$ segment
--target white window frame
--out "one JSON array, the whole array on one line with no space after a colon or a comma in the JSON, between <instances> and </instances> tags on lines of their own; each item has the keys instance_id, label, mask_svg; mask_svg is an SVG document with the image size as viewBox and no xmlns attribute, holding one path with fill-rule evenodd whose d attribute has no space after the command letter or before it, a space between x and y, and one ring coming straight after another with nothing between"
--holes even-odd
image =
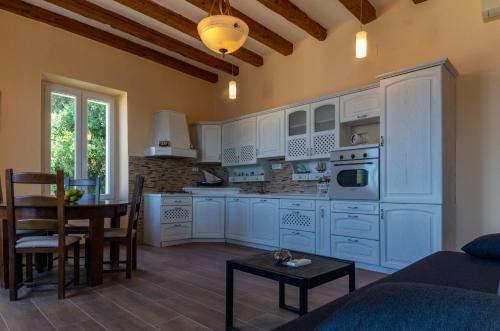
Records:
<instances>
[{"instance_id":1,"label":"white window frame","mask_svg":"<svg viewBox=\"0 0 500 331\"><path fill-rule=\"evenodd\" d=\"M116 182L115 177L115 152L116 146L115 142L116 134L116 129L115 98L111 96L99 93L52 83L43 83L44 93L43 138L44 143L43 154L43 167L46 172L50 172L51 152L51 92L60 93L70 95L76 97L76 112L75 135L76 139L75 154L75 178L87 178L87 144L85 143L87 139L87 120L87 102L88 100L102 102L109 104L109 111L107 115L106 136L108 137L106 145L106 167L107 171L106 182L108 193L101 193L101 199L114 199Z\"/></svg>"}]
</instances>

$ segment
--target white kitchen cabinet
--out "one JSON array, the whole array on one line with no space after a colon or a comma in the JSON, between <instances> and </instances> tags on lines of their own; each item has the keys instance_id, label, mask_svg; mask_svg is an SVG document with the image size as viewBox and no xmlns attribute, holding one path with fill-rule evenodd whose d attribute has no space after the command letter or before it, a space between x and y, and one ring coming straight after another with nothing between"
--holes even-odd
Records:
<instances>
[{"instance_id":1,"label":"white kitchen cabinet","mask_svg":"<svg viewBox=\"0 0 500 331\"><path fill-rule=\"evenodd\" d=\"M380 263L380 256L379 241L357 238L338 236L333 235L331 238L332 253L332 257L370 264L377 265Z\"/></svg>"},{"instance_id":2,"label":"white kitchen cabinet","mask_svg":"<svg viewBox=\"0 0 500 331\"><path fill-rule=\"evenodd\" d=\"M380 205L381 211L381 225L380 229L381 233L381 265L388 268L399 269L404 267L426 256L442 249L442 207L438 205L404 204L388 204L384 203Z\"/></svg>"},{"instance_id":3,"label":"white kitchen cabinet","mask_svg":"<svg viewBox=\"0 0 500 331\"><path fill-rule=\"evenodd\" d=\"M310 211L306 210L298 210L280 209L280 229L292 229L312 232L316 232L315 213L314 209Z\"/></svg>"},{"instance_id":4,"label":"white kitchen cabinet","mask_svg":"<svg viewBox=\"0 0 500 331\"><path fill-rule=\"evenodd\" d=\"M285 229L280 229L280 247L291 250L314 254L315 252L315 233L311 232L293 230Z\"/></svg>"},{"instance_id":5,"label":"white kitchen cabinet","mask_svg":"<svg viewBox=\"0 0 500 331\"><path fill-rule=\"evenodd\" d=\"M198 152L198 162L205 163L219 163L222 161L221 156L222 147L221 126L220 124L206 124L197 124L196 127L197 144Z\"/></svg>"},{"instance_id":6,"label":"white kitchen cabinet","mask_svg":"<svg viewBox=\"0 0 500 331\"><path fill-rule=\"evenodd\" d=\"M231 166L256 164L256 117L251 117L223 124L222 127L222 166Z\"/></svg>"},{"instance_id":7,"label":"white kitchen cabinet","mask_svg":"<svg viewBox=\"0 0 500 331\"><path fill-rule=\"evenodd\" d=\"M331 153L336 146L337 137L335 128L336 124L336 118L339 106L339 98L335 98L317 102L311 104L310 109L311 122L310 159L329 158Z\"/></svg>"},{"instance_id":8,"label":"white kitchen cabinet","mask_svg":"<svg viewBox=\"0 0 500 331\"><path fill-rule=\"evenodd\" d=\"M275 247L279 247L279 199L268 199L252 198L250 201L250 231L249 242Z\"/></svg>"},{"instance_id":9,"label":"white kitchen cabinet","mask_svg":"<svg viewBox=\"0 0 500 331\"><path fill-rule=\"evenodd\" d=\"M225 215L226 219L225 228L225 238L243 241L247 241L249 239L250 219L250 199L246 198L226 198L226 211Z\"/></svg>"},{"instance_id":10,"label":"white kitchen cabinet","mask_svg":"<svg viewBox=\"0 0 500 331\"><path fill-rule=\"evenodd\" d=\"M286 139L286 150L285 159L288 161L310 159L310 104L292 108L285 110L286 119L285 121Z\"/></svg>"},{"instance_id":11,"label":"white kitchen cabinet","mask_svg":"<svg viewBox=\"0 0 500 331\"><path fill-rule=\"evenodd\" d=\"M285 154L285 125L284 112L283 110L257 116L257 158L264 158L283 157Z\"/></svg>"},{"instance_id":12,"label":"white kitchen cabinet","mask_svg":"<svg viewBox=\"0 0 500 331\"><path fill-rule=\"evenodd\" d=\"M381 103L380 93L378 88L362 91L346 95L340 96L340 121L341 123L366 120L380 117Z\"/></svg>"},{"instance_id":13,"label":"white kitchen cabinet","mask_svg":"<svg viewBox=\"0 0 500 331\"><path fill-rule=\"evenodd\" d=\"M381 126L381 148L380 152L381 178L381 201L397 203L443 203L442 187L443 183L443 119L441 65L384 79L381 82L382 103Z\"/></svg>"},{"instance_id":14,"label":"white kitchen cabinet","mask_svg":"<svg viewBox=\"0 0 500 331\"><path fill-rule=\"evenodd\" d=\"M331 218L330 209L330 202L328 201L317 200L316 203L316 254L326 256L330 256L331 252L330 244L331 240L330 231L330 222Z\"/></svg>"},{"instance_id":15,"label":"white kitchen cabinet","mask_svg":"<svg viewBox=\"0 0 500 331\"><path fill-rule=\"evenodd\" d=\"M224 198L208 197L193 197L193 238L224 238L224 222L225 200Z\"/></svg>"},{"instance_id":16,"label":"white kitchen cabinet","mask_svg":"<svg viewBox=\"0 0 500 331\"><path fill-rule=\"evenodd\" d=\"M166 242L173 241L191 239L192 225L190 221L185 223L161 224L161 235L162 247Z\"/></svg>"},{"instance_id":17,"label":"white kitchen cabinet","mask_svg":"<svg viewBox=\"0 0 500 331\"><path fill-rule=\"evenodd\" d=\"M330 99L288 109L285 112L286 151L285 156L287 161L328 158L330 158L330 152L336 147L336 141L338 141L336 126L338 114L339 98Z\"/></svg>"},{"instance_id":18,"label":"white kitchen cabinet","mask_svg":"<svg viewBox=\"0 0 500 331\"><path fill-rule=\"evenodd\" d=\"M351 214L353 213L332 213L332 220L331 231L333 235L337 235L351 237L379 240L379 215Z\"/></svg>"}]
</instances>

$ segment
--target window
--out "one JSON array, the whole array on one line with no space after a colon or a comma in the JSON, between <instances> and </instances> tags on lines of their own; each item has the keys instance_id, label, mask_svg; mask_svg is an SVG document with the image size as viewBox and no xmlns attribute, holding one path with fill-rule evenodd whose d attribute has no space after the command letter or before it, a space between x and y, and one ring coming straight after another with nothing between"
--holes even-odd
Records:
<instances>
[{"instance_id":1,"label":"window","mask_svg":"<svg viewBox=\"0 0 500 331\"><path fill-rule=\"evenodd\" d=\"M52 84L45 84L45 167L47 171L54 172L58 169L62 169L66 176L73 178L94 178L100 176L101 197L106 198L114 198L114 98L109 96Z\"/></svg>"}]
</instances>

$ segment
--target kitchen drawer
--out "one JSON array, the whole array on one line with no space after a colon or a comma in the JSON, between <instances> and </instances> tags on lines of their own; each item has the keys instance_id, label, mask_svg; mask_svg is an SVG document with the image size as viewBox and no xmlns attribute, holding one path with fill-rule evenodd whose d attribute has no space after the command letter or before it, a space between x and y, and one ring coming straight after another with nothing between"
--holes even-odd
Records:
<instances>
[{"instance_id":1,"label":"kitchen drawer","mask_svg":"<svg viewBox=\"0 0 500 331\"><path fill-rule=\"evenodd\" d=\"M167 206L161 206L161 223L173 223L192 222L192 205L180 206Z\"/></svg>"},{"instance_id":2,"label":"kitchen drawer","mask_svg":"<svg viewBox=\"0 0 500 331\"><path fill-rule=\"evenodd\" d=\"M332 257L355 261L358 262L378 265L380 262L380 248L379 241L373 240L339 236L333 235L331 241L332 253Z\"/></svg>"},{"instance_id":3,"label":"kitchen drawer","mask_svg":"<svg viewBox=\"0 0 500 331\"><path fill-rule=\"evenodd\" d=\"M311 253L315 254L315 233L303 231L290 230L286 229L280 229L280 247L283 248L302 252Z\"/></svg>"},{"instance_id":4,"label":"kitchen drawer","mask_svg":"<svg viewBox=\"0 0 500 331\"><path fill-rule=\"evenodd\" d=\"M288 199L281 199L280 202L280 208L289 209L311 210L315 210L315 201L313 200L308 200Z\"/></svg>"},{"instance_id":5,"label":"kitchen drawer","mask_svg":"<svg viewBox=\"0 0 500 331\"><path fill-rule=\"evenodd\" d=\"M370 214L379 215L379 202L369 202L347 201L333 201L332 204L331 212L349 213Z\"/></svg>"},{"instance_id":6,"label":"kitchen drawer","mask_svg":"<svg viewBox=\"0 0 500 331\"><path fill-rule=\"evenodd\" d=\"M181 196L183 197L164 196L166 197L162 197L161 205L192 205L192 197L187 197Z\"/></svg>"},{"instance_id":7,"label":"kitchen drawer","mask_svg":"<svg viewBox=\"0 0 500 331\"><path fill-rule=\"evenodd\" d=\"M176 240L191 239L192 224L190 221L185 223L163 224L161 226L161 241L171 241Z\"/></svg>"},{"instance_id":8,"label":"kitchen drawer","mask_svg":"<svg viewBox=\"0 0 500 331\"><path fill-rule=\"evenodd\" d=\"M332 213L331 234L334 235L339 235L343 236L379 240L379 216L377 215L356 214L348 213Z\"/></svg>"},{"instance_id":9,"label":"kitchen drawer","mask_svg":"<svg viewBox=\"0 0 500 331\"><path fill-rule=\"evenodd\" d=\"M280 209L280 228L305 231L315 232L315 211L296 210Z\"/></svg>"}]
</instances>

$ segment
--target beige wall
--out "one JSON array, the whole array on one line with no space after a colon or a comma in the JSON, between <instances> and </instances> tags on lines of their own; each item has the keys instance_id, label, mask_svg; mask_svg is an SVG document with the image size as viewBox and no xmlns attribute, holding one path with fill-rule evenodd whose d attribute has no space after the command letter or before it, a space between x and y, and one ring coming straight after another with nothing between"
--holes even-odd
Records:
<instances>
[{"instance_id":1,"label":"beige wall","mask_svg":"<svg viewBox=\"0 0 500 331\"><path fill-rule=\"evenodd\" d=\"M42 166L42 113L41 109L42 97L42 78L48 74L61 76L125 91L127 95L118 97L118 120L121 126L118 150L121 162L117 166L117 170L125 184L127 180L127 152L131 155L141 155L149 142L152 123L152 113L158 109L167 108L185 112L190 120L213 119L212 107L213 101L213 84L200 80L121 51L58 29L27 19L0 10L0 90L1 94L0 109L0 167L3 179L3 169L11 167L17 170L32 171L40 171ZM126 186L121 184L120 190L122 197L126 195Z\"/></svg>"},{"instance_id":2,"label":"beige wall","mask_svg":"<svg viewBox=\"0 0 500 331\"><path fill-rule=\"evenodd\" d=\"M227 77L222 78L216 93L216 108L223 118L254 112L283 105L374 82L375 75L443 57L449 57L460 73L457 83L457 216L457 241L459 245L482 233L500 232L500 21L484 24L480 12L480 0L430 0L416 6L409 0L399 0L366 27L369 38L369 57L361 61L354 58L354 36L360 25L352 21L329 32L327 40L322 42L309 38L296 45L292 56L284 57L276 53L265 58L265 65L260 68L241 66L238 81L238 101L230 102L226 95Z\"/></svg>"}]
</instances>

